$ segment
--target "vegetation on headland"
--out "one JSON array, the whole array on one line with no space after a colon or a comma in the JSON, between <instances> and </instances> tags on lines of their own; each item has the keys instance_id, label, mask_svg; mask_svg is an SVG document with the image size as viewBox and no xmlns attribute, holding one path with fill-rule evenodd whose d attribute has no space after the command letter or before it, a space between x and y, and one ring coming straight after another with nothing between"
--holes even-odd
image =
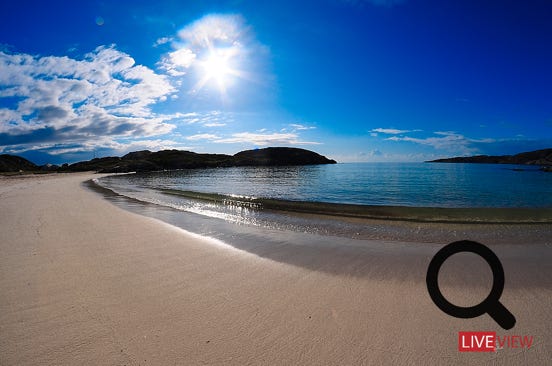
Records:
<instances>
[{"instance_id":1,"label":"vegetation on headland","mask_svg":"<svg viewBox=\"0 0 552 366\"><path fill-rule=\"evenodd\" d=\"M457 157L433 160L428 162L447 163L476 163L499 164L533 165L540 165L542 171L552 171L552 148L545 149L522 153L514 155L490 156L486 155L482 155L466 157Z\"/></svg>"},{"instance_id":2,"label":"vegetation on headland","mask_svg":"<svg viewBox=\"0 0 552 366\"><path fill-rule=\"evenodd\" d=\"M157 171L164 170L215 167L248 166L274 166L297 165L332 164L337 162L312 151L297 148L281 147L270 147L266 148L242 151L234 155L216 154L203 154L178 150L167 150L152 152L147 150L132 152L120 157L105 157L59 166L47 164L42 166L38 166L24 158L12 155L0 155L0 172L68 172L95 171L105 173Z\"/></svg>"}]
</instances>

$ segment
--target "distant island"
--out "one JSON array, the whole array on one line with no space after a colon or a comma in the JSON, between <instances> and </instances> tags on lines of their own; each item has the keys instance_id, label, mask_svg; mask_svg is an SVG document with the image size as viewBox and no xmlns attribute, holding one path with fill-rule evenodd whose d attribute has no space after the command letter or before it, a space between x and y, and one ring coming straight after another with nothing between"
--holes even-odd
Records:
<instances>
[{"instance_id":1,"label":"distant island","mask_svg":"<svg viewBox=\"0 0 552 366\"><path fill-rule=\"evenodd\" d=\"M216 154L204 154L178 150L165 150L154 152L147 150L132 152L120 157L105 157L69 164L64 164L60 166L48 164L39 166L22 157L5 154L0 156L0 172L68 172L95 171L103 173L132 172L139 172L182 169L215 167L253 166L313 165L318 164L333 164L337 162L312 151L297 148L283 147L270 147L266 148L242 151L234 155Z\"/></svg>"},{"instance_id":2,"label":"distant island","mask_svg":"<svg viewBox=\"0 0 552 366\"><path fill-rule=\"evenodd\" d=\"M514 155L507 155L495 156L481 155L466 157L457 157L433 160L427 162L446 163L476 163L499 164L533 165L540 165L544 171L552 171L552 148L545 149L522 153Z\"/></svg>"}]
</instances>

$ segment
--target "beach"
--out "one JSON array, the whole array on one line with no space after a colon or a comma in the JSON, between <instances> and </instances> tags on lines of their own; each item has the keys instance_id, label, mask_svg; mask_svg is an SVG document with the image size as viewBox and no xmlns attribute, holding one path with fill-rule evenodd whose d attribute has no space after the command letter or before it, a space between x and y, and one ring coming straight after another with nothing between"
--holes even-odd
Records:
<instances>
[{"instance_id":1,"label":"beach","mask_svg":"<svg viewBox=\"0 0 552 366\"><path fill-rule=\"evenodd\" d=\"M366 240L340 245L341 240L326 236L302 236L301 245L289 245L288 233L281 232L281 245L265 246L254 241L238 246L190 232L155 219L133 213L114 205L82 183L99 175L74 173L0 179L0 365L375 365L386 364L409 365L486 364L491 365L546 364L552 357L552 246L548 234L551 225L507 227L518 235L516 240L503 239L488 244L502 260L507 281L500 301L516 316L517 326L506 332L487 315L469 319L454 318L440 311L428 295L424 276L431 258L445 243L466 238L449 235L451 240L440 243L420 242L415 235L399 240ZM460 254L442 271L442 292L463 307L484 299L492 282L487 265L479 258ZM458 331L495 331L500 335L533 336L531 348L511 348L489 353L462 353L458 351ZM278 231L266 231L273 241L278 239ZM440 230L447 232L446 223Z\"/></svg>"}]
</instances>

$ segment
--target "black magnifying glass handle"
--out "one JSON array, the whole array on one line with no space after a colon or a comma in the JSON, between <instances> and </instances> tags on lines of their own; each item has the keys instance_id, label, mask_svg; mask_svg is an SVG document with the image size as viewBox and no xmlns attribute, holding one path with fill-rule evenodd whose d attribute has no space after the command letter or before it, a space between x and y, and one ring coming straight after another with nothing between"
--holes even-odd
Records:
<instances>
[{"instance_id":1,"label":"black magnifying glass handle","mask_svg":"<svg viewBox=\"0 0 552 366\"><path fill-rule=\"evenodd\" d=\"M494 305L488 309L488 314L504 329L508 330L514 327L516 320L513 314L498 300Z\"/></svg>"}]
</instances>

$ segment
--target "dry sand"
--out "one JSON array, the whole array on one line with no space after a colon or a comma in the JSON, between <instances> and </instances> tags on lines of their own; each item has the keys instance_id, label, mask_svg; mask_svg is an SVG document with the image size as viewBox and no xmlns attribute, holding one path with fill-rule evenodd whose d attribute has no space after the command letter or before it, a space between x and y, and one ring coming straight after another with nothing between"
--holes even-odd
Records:
<instances>
[{"instance_id":1,"label":"dry sand","mask_svg":"<svg viewBox=\"0 0 552 366\"><path fill-rule=\"evenodd\" d=\"M368 241L362 242L362 263L354 262L355 272L347 272L350 247L344 256L340 248L318 250L314 244L299 263L305 264L309 254L313 259L310 265L293 265L293 260L277 261L261 257L118 208L82 185L91 174L74 174L19 178L0 178L0 365L382 365L399 364L440 365L450 364L543 365L552 361L552 247L548 242L492 246L503 262L507 279L502 301L517 318L517 325L509 331L503 330L487 315L472 319L456 319L441 312L428 297L424 273L432 256L441 246L432 244ZM479 258L468 258L469 254L443 267L443 293L460 305L469 305L484 297L490 278L488 269ZM505 349L492 353L459 353L456 347L460 330L496 330L498 335L527 335L535 337L530 350ZM275 247L275 258L294 257L294 251ZM332 272L332 255L341 268Z\"/></svg>"}]
</instances>

